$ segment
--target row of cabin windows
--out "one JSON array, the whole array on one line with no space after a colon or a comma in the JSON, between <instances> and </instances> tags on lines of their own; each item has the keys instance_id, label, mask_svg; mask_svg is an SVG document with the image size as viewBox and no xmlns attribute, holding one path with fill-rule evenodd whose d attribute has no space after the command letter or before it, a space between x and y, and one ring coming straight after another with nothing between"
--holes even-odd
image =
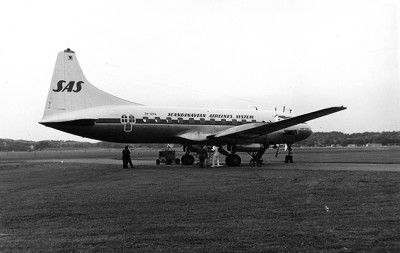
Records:
<instances>
[{"instance_id":1,"label":"row of cabin windows","mask_svg":"<svg viewBox=\"0 0 400 253\"><path fill-rule=\"evenodd\" d=\"M173 119L170 117L165 118L167 119L162 119L158 117L154 118L155 119L150 119L147 117L143 117L143 119L137 119L136 122L141 123L157 123L188 124L201 124L222 125L237 125L241 124L250 123L251 122L255 124L256 120L248 121L244 119L240 121L234 119L230 121L227 121L226 119L222 119L219 121L214 120L216 119L211 119L207 121L203 118L197 119L192 118L186 119L181 118Z\"/></svg>"}]
</instances>

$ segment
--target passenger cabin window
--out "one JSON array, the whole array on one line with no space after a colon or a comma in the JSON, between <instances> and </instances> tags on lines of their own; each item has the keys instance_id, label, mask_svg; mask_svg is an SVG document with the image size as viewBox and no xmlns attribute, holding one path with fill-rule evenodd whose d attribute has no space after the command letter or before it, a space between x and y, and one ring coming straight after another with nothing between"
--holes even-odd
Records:
<instances>
[{"instance_id":1,"label":"passenger cabin window","mask_svg":"<svg viewBox=\"0 0 400 253\"><path fill-rule=\"evenodd\" d=\"M200 118L200 124L205 124L205 119L204 118Z\"/></svg>"},{"instance_id":2,"label":"passenger cabin window","mask_svg":"<svg viewBox=\"0 0 400 253\"><path fill-rule=\"evenodd\" d=\"M129 116L129 121L130 123L134 123L135 122L135 118L132 114L130 115Z\"/></svg>"},{"instance_id":3,"label":"passenger cabin window","mask_svg":"<svg viewBox=\"0 0 400 253\"><path fill-rule=\"evenodd\" d=\"M210 119L210 124L215 125L216 124L215 119Z\"/></svg>"},{"instance_id":4,"label":"passenger cabin window","mask_svg":"<svg viewBox=\"0 0 400 253\"><path fill-rule=\"evenodd\" d=\"M194 124L195 123L194 118L189 118L189 124Z\"/></svg>"},{"instance_id":5,"label":"passenger cabin window","mask_svg":"<svg viewBox=\"0 0 400 253\"><path fill-rule=\"evenodd\" d=\"M121 122L122 124L126 124L128 122L128 118L124 113L121 117Z\"/></svg>"},{"instance_id":6,"label":"passenger cabin window","mask_svg":"<svg viewBox=\"0 0 400 253\"><path fill-rule=\"evenodd\" d=\"M167 117L167 123L172 123L172 118L171 117Z\"/></svg>"},{"instance_id":7,"label":"passenger cabin window","mask_svg":"<svg viewBox=\"0 0 400 253\"><path fill-rule=\"evenodd\" d=\"M233 119L232 122L233 125L237 125L237 120L235 119Z\"/></svg>"},{"instance_id":8,"label":"passenger cabin window","mask_svg":"<svg viewBox=\"0 0 400 253\"><path fill-rule=\"evenodd\" d=\"M143 121L144 123L148 123L149 121L148 117L143 117Z\"/></svg>"},{"instance_id":9,"label":"passenger cabin window","mask_svg":"<svg viewBox=\"0 0 400 253\"><path fill-rule=\"evenodd\" d=\"M178 118L178 123L181 124L183 123L183 118Z\"/></svg>"},{"instance_id":10,"label":"passenger cabin window","mask_svg":"<svg viewBox=\"0 0 400 253\"><path fill-rule=\"evenodd\" d=\"M160 123L160 117L156 117L155 119L155 123Z\"/></svg>"},{"instance_id":11,"label":"passenger cabin window","mask_svg":"<svg viewBox=\"0 0 400 253\"><path fill-rule=\"evenodd\" d=\"M221 119L221 123L222 125L226 125L226 119Z\"/></svg>"}]
</instances>

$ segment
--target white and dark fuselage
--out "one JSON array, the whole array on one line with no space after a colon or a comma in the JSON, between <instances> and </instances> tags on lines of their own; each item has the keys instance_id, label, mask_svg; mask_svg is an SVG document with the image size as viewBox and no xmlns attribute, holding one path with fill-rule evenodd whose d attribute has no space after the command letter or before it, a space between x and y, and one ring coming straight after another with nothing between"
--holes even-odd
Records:
<instances>
[{"instance_id":1,"label":"white and dark fuselage","mask_svg":"<svg viewBox=\"0 0 400 253\"><path fill-rule=\"evenodd\" d=\"M275 121L274 115L272 111L251 110L208 109L194 108L171 108L140 105L133 106L101 106L74 112L75 115L82 114L74 120L63 120L53 123L42 123L42 124L73 134L89 138L112 142L131 143L177 143L185 145L195 144L207 144L207 137L232 127L238 126L250 123L271 123ZM245 137L227 137L209 144L247 144L256 143L269 145L283 143L292 143L306 139L312 133L310 128L307 124L304 123L263 135L252 136L249 134Z\"/></svg>"}]
</instances>

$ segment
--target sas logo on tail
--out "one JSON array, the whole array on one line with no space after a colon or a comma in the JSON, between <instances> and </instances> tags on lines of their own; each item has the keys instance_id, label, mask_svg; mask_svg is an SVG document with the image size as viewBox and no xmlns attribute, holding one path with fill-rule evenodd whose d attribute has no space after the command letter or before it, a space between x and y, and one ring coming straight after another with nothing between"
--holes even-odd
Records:
<instances>
[{"instance_id":1,"label":"sas logo on tail","mask_svg":"<svg viewBox=\"0 0 400 253\"><path fill-rule=\"evenodd\" d=\"M77 93L81 91L82 87L83 81L77 81L79 82L71 81L67 83L65 80L61 80L57 82L57 89L53 89L54 92L73 92Z\"/></svg>"}]
</instances>

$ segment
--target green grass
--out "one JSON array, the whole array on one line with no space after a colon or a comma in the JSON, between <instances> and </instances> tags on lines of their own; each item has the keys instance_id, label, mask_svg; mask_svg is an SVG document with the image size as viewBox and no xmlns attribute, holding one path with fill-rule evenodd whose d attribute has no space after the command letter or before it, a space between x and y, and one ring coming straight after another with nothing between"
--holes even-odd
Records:
<instances>
[{"instance_id":1,"label":"green grass","mask_svg":"<svg viewBox=\"0 0 400 253\"><path fill-rule=\"evenodd\" d=\"M400 172L331 171L307 170L307 164L287 165L279 163L257 168L242 167L236 168L200 169L182 166L140 166L135 169L124 170L117 166L112 165L53 163L0 164L0 252L55 252L110 252L114 251L135 252L353 252L396 252L400 251Z\"/></svg>"}]
</instances>

